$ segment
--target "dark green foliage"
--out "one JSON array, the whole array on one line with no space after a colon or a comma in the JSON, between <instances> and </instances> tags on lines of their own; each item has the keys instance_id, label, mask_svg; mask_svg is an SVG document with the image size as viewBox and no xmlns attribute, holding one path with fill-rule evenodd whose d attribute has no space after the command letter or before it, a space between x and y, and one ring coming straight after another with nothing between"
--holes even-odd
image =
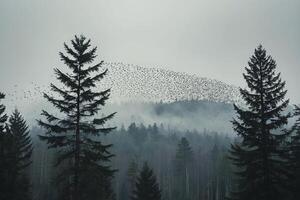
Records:
<instances>
[{"instance_id":1,"label":"dark green foliage","mask_svg":"<svg viewBox=\"0 0 300 200\"><path fill-rule=\"evenodd\" d=\"M179 143L178 144L176 155L176 168L178 172L184 172L186 167L192 162L193 158L193 152L188 141L185 137L182 137Z\"/></svg>"},{"instance_id":2,"label":"dark green foliage","mask_svg":"<svg viewBox=\"0 0 300 200\"><path fill-rule=\"evenodd\" d=\"M118 156L113 158L112 166L119 171L115 173L112 185L116 194L116 200L128 200L131 194L130 182L138 175L139 171L136 171L136 165L145 160L152 166L156 173L157 181L162 189L162 199L169 200L174 200L179 199L176 191L180 193L187 188L181 186L183 182L179 182L178 173L176 169L174 161L179 142L183 136L189 141L191 149L195 149L193 156L193 161L189 169L190 185L190 200L197 200L201 199L208 200L212 200L213 196L218 197L219 200L224 199L224 193L227 194L232 187L232 175L229 161L226 156L226 150L233 139L225 134L219 134L206 130L204 132L194 131L184 131L172 128L163 129L159 127L159 139L155 141L148 137L144 144L139 147L136 146L134 140L128 131L128 127L124 127L114 131L103 138L103 142L114 144L111 150ZM32 172L32 178L34 197L38 199L52 200L56 198L57 189L56 185L51 185L51 181L55 176L55 168L53 168L53 162L55 159L56 149L47 150L46 145L35 137L43 130L35 127L30 131L33 137L34 145ZM216 195L211 193L216 187ZM214 152L214 158L218 159L212 159L212 152ZM141 129L141 124L136 128ZM148 128L146 128L145 132L149 132Z\"/></svg>"},{"instance_id":3,"label":"dark green foliage","mask_svg":"<svg viewBox=\"0 0 300 200\"><path fill-rule=\"evenodd\" d=\"M132 200L160 200L161 198L161 192L159 188L159 186L156 180L156 178L152 170L148 167L147 163L145 163L137 179L135 187L136 187L134 191L133 190Z\"/></svg>"},{"instance_id":4,"label":"dark green foliage","mask_svg":"<svg viewBox=\"0 0 300 200\"><path fill-rule=\"evenodd\" d=\"M227 159L226 150L224 147L220 148L221 147L215 144L212 149L210 153L210 160L206 164L210 166L209 170L208 171L209 183L207 186L207 188L209 196L205 197L208 199L215 200L221 199L225 199L229 190L229 188L231 185L231 177L232 177L229 160Z\"/></svg>"},{"instance_id":5,"label":"dark green foliage","mask_svg":"<svg viewBox=\"0 0 300 200\"><path fill-rule=\"evenodd\" d=\"M11 190L13 191L10 199L15 200L22 199L26 200L27 199L31 199L31 189L30 182L28 177L28 173L26 170L32 162L31 157L33 148L31 139L27 124L18 110L15 110L11 117L9 119L9 129L11 137L11 156L10 160L12 164L9 170L10 172Z\"/></svg>"},{"instance_id":6,"label":"dark green foliage","mask_svg":"<svg viewBox=\"0 0 300 200\"><path fill-rule=\"evenodd\" d=\"M296 116L296 121L292 129L293 133L292 138L291 136L291 141L289 146L291 151L290 161L291 169L293 176L291 183L292 187L293 197L294 200L296 200L300 199L300 192L299 188L300 184L300 107L296 106L295 107L295 111L294 115Z\"/></svg>"},{"instance_id":7,"label":"dark green foliage","mask_svg":"<svg viewBox=\"0 0 300 200\"><path fill-rule=\"evenodd\" d=\"M77 37L76 35L74 40L71 40L73 49L66 44L63 44L68 55L60 53L61 60L70 68L70 73L63 73L59 68L54 69L57 78L62 84L61 88L51 83L51 89L57 95L53 96L45 93L44 96L53 106L59 110L61 114L56 116L53 114L43 110L42 115L47 119L38 121L39 125L47 130L46 134L39 137L43 140L47 141L49 148L59 148L60 153L57 159L56 166L60 166L60 172L57 179L62 186L63 199L78 199L82 200L89 199L111 199L113 195L110 186L111 179L114 172L109 163L113 156L110 152L111 144L105 145L100 139L99 135L108 133L115 128L108 128L104 127L105 122L111 119L115 113L97 119L96 115L100 111L100 107L104 105L110 94L110 89L98 92L93 90L98 82L107 74L107 69L102 69L102 65L103 61L93 66L92 63L96 57L96 47L90 49L90 41L83 36Z\"/></svg>"},{"instance_id":8,"label":"dark green foliage","mask_svg":"<svg viewBox=\"0 0 300 200\"><path fill-rule=\"evenodd\" d=\"M177 182L180 184L177 184L177 189L176 189L178 194L177 198L180 199L189 199L190 197L190 191L191 177L190 177L193 158L193 152L188 141L185 137L183 137L178 144L175 161L176 172ZM180 192L177 191L182 191Z\"/></svg>"},{"instance_id":9,"label":"dark green foliage","mask_svg":"<svg viewBox=\"0 0 300 200\"><path fill-rule=\"evenodd\" d=\"M260 45L256 50L248 63L248 67L245 68L246 72L244 76L249 89L240 89L240 92L247 106L247 110L234 105L237 114L237 118L233 120L233 125L234 129L241 138L241 142L232 145L230 152L232 161L240 169L237 173L239 180L239 190L233 193L232 198L242 200L269 200L284 199L285 191L287 184L286 156L282 145L286 137L285 131L280 132L280 128L287 124L289 114L282 113L288 105L289 101L285 99L286 92L285 88L285 82L281 80L280 73L276 73L276 64L272 57L266 55L266 51Z\"/></svg>"},{"instance_id":10,"label":"dark green foliage","mask_svg":"<svg viewBox=\"0 0 300 200\"><path fill-rule=\"evenodd\" d=\"M13 114L9 119L9 123L6 125L6 129L2 127L0 132L1 134L0 142L1 148L0 157L1 155L0 172L1 181L0 186L0 199L23 200L31 200L31 187L30 182L28 176L28 171L26 170L31 163L32 146L31 139L29 133L28 128L25 121L19 112L16 109ZM1 116L1 127L3 124L7 119L6 115ZM5 110L1 109L1 115ZM1 105L3 109L5 107Z\"/></svg>"},{"instance_id":11,"label":"dark green foliage","mask_svg":"<svg viewBox=\"0 0 300 200\"><path fill-rule=\"evenodd\" d=\"M131 136L134 141L136 145L143 145L143 144L146 140L148 135L147 134L145 126L142 124L141 123L140 127L137 127L135 123L131 123L128 128L129 135Z\"/></svg>"},{"instance_id":12,"label":"dark green foliage","mask_svg":"<svg viewBox=\"0 0 300 200\"><path fill-rule=\"evenodd\" d=\"M128 190L130 194L131 194L135 186L136 179L138 174L138 166L137 159L133 159L129 164L128 171L127 170L128 182Z\"/></svg>"},{"instance_id":13,"label":"dark green foliage","mask_svg":"<svg viewBox=\"0 0 300 200\"><path fill-rule=\"evenodd\" d=\"M7 199L9 196L9 190L10 192L9 183L8 170L10 166L9 165L9 155L10 139L9 134L6 127L7 116L5 113L5 106L2 104L0 104L0 181L0 199ZM2 93L0 93L0 101L5 98L5 95Z\"/></svg>"},{"instance_id":14,"label":"dark green foliage","mask_svg":"<svg viewBox=\"0 0 300 200\"><path fill-rule=\"evenodd\" d=\"M128 174L129 184L130 182L133 186L134 185L136 177L137 177L138 171L138 164L136 160L137 159L133 159L130 163L128 169L127 176Z\"/></svg>"},{"instance_id":15,"label":"dark green foliage","mask_svg":"<svg viewBox=\"0 0 300 200\"><path fill-rule=\"evenodd\" d=\"M18 110L15 110L11 117L9 119L9 124L10 134L12 135L14 144L13 145L14 152L15 158L15 163L16 175L18 175L18 172L23 170L29 166L32 162L30 158L31 158L32 151L33 149L30 134L26 122L21 115Z\"/></svg>"},{"instance_id":16,"label":"dark green foliage","mask_svg":"<svg viewBox=\"0 0 300 200\"><path fill-rule=\"evenodd\" d=\"M0 104L0 133L3 133L4 132L5 124L5 123L7 119L7 115L3 112L5 112L5 106L2 104ZM0 92L0 100L4 99L5 97L5 95L4 94Z\"/></svg>"}]
</instances>

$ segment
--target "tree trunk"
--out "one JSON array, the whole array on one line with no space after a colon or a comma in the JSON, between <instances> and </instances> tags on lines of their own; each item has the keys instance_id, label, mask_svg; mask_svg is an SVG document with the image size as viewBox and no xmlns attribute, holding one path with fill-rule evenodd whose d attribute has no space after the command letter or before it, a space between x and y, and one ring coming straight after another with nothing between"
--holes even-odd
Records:
<instances>
[{"instance_id":1,"label":"tree trunk","mask_svg":"<svg viewBox=\"0 0 300 200\"><path fill-rule=\"evenodd\" d=\"M79 178L80 152L80 113L80 69L81 67L79 65L78 80L77 98L77 102L76 125L76 132L75 151L75 161L74 166L75 164L74 179L74 188L73 199L75 200L79 200L79 196L78 198L79 192Z\"/></svg>"}]
</instances>

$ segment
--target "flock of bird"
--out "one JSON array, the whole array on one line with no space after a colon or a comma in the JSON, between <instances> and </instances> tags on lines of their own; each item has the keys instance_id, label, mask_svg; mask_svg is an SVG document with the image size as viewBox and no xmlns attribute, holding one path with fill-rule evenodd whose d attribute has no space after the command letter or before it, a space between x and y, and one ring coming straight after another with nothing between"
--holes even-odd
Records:
<instances>
[{"instance_id":1,"label":"flock of bird","mask_svg":"<svg viewBox=\"0 0 300 200\"><path fill-rule=\"evenodd\" d=\"M215 102L234 103L240 103L239 88L219 81L201 77L199 76L157 68L146 68L135 65L120 63L104 63L104 67L108 69L109 74L101 84L102 87L111 87L112 89L111 95L113 100L122 102L123 101L164 102L169 102L185 100L206 100Z\"/></svg>"},{"instance_id":2,"label":"flock of bird","mask_svg":"<svg viewBox=\"0 0 300 200\"><path fill-rule=\"evenodd\" d=\"M103 69L108 68L108 75L101 80L97 86L97 90L101 90L111 88L111 102L133 102L137 101L148 102L171 102L185 100L206 100L216 102L235 103L239 103L240 99L239 91L237 87L229 85L219 81L201 77L194 75L157 68L146 68L135 65L120 63L107 62L103 64ZM31 81L24 90L24 85L15 85L8 91L6 91L6 105L12 108L21 106L27 106L31 109L36 109L35 113L40 113L40 109L38 109L37 105L44 101L43 98L43 92L50 93L50 83L41 85Z\"/></svg>"}]
</instances>

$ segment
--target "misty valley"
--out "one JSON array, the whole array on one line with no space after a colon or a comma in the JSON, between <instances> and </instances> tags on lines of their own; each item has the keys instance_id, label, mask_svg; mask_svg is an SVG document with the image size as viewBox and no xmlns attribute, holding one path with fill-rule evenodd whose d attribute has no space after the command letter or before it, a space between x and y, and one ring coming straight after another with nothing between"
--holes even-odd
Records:
<instances>
[{"instance_id":1,"label":"misty valley","mask_svg":"<svg viewBox=\"0 0 300 200\"><path fill-rule=\"evenodd\" d=\"M242 74L247 87L240 88L217 81L192 75L166 70L127 65L120 63L106 63L98 60L98 49L84 35L77 35L69 42L63 44L63 51L58 53L63 66L54 68L54 78L46 88L38 86L18 93L16 85L6 93L0 93L0 200L171 200L283 200L299 200L300 170L300 108L290 103L287 97L286 81L282 80L275 61L260 44L256 48Z\"/></svg>"}]
</instances>

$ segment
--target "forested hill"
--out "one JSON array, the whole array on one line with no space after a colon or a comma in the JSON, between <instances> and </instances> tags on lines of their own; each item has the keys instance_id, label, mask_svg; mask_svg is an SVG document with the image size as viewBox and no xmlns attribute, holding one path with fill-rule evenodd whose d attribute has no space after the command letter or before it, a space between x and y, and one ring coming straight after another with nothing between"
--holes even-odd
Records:
<instances>
[{"instance_id":1,"label":"forested hill","mask_svg":"<svg viewBox=\"0 0 300 200\"><path fill-rule=\"evenodd\" d=\"M116 104L109 104L104 111L108 113L117 110L117 114L111 123L115 122L120 125L123 124L126 126L133 122L148 124L158 123L157 124L162 123L171 128L175 128L181 130L192 129L201 130L201 131L205 129L218 132L232 134L232 126L230 122L234 115L233 105L231 104L197 100L187 100L185 101L178 101L167 103L159 102L161 103L129 103L131 102Z\"/></svg>"}]
</instances>

